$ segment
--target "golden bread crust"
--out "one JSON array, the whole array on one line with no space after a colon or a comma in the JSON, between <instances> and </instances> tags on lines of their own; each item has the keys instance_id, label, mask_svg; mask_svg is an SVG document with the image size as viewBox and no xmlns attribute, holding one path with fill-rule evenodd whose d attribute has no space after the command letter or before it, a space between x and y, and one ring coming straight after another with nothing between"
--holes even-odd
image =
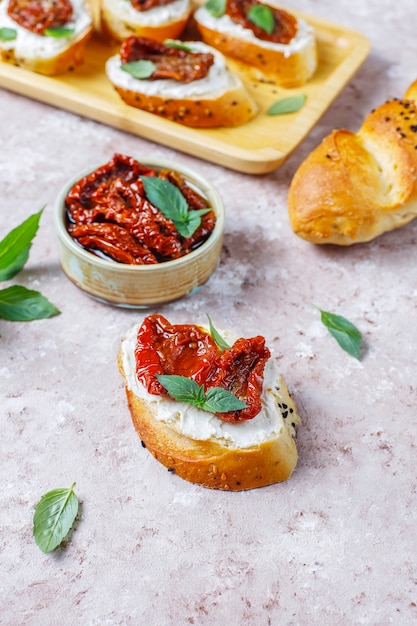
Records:
<instances>
[{"instance_id":1,"label":"golden bread crust","mask_svg":"<svg viewBox=\"0 0 417 626\"><path fill-rule=\"evenodd\" d=\"M280 435L259 445L243 449L233 449L212 441L196 441L182 435L155 418L149 405L126 387L128 404L134 426L143 444L159 462L185 480L208 488L233 491L241 491L269 485L289 479L294 470L298 458L297 449L289 428L284 428ZM121 375L125 377L121 354L119 353L118 362Z\"/></svg>"},{"instance_id":2,"label":"golden bread crust","mask_svg":"<svg viewBox=\"0 0 417 626\"><path fill-rule=\"evenodd\" d=\"M190 16L191 10L186 11L180 18L163 23L157 26L142 25L130 22L119 15L104 3L102 3L100 12L101 26L101 31L104 38L111 41L122 42L127 38L131 36L146 37L157 41L161 43L168 39L175 39L179 38L186 26Z\"/></svg>"},{"instance_id":3,"label":"golden bread crust","mask_svg":"<svg viewBox=\"0 0 417 626\"><path fill-rule=\"evenodd\" d=\"M34 72L49 76L62 74L79 66L84 62L86 45L93 32L93 24L84 31L63 50L55 56L48 58L44 58L33 56L16 56L14 49L5 50L0 48L0 60L15 65Z\"/></svg>"},{"instance_id":4,"label":"golden bread crust","mask_svg":"<svg viewBox=\"0 0 417 626\"><path fill-rule=\"evenodd\" d=\"M252 119L257 113L257 106L242 85L225 92L217 98L173 98L157 96L151 96L137 91L133 91L114 85L121 98L129 105L154 114L169 120L191 127L201 128L230 127L244 124Z\"/></svg>"},{"instance_id":5,"label":"golden bread crust","mask_svg":"<svg viewBox=\"0 0 417 626\"><path fill-rule=\"evenodd\" d=\"M368 115L359 131L355 133L343 129L333 131L305 160L294 175L288 194L288 209L291 226L296 234L313 243L326 243L345 245L369 241L385 232L395 229L409 222L417 216L417 103L411 99L393 99L383 104ZM417 82L408 90L407 95L417 95Z\"/></svg>"},{"instance_id":6,"label":"golden bread crust","mask_svg":"<svg viewBox=\"0 0 417 626\"><path fill-rule=\"evenodd\" d=\"M306 83L312 75L312 70L317 64L317 56L316 43L313 37L301 51L288 55L283 52L258 45L257 43L243 40L228 34L210 29L196 19L197 26L203 41L221 52L227 57L231 58L238 62L240 69L244 71L253 79L269 82L288 88L298 87Z\"/></svg>"}]
</instances>

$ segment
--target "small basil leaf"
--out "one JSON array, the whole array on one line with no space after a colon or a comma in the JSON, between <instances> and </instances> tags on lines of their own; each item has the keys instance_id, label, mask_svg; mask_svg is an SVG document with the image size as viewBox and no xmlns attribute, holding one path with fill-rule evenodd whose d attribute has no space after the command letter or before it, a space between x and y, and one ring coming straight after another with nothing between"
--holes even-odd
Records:
<instances>
[{"instance_id":1,"label":"small basil leaf","mask_svg":"<svg viewBox=\"0 0 417 626\"><path fill-rule=\"evenodd\" d=\"M219 18L223 16L225 12L226 8L226 0L208 0L208 1L205 5L205 9L213 16L217 18Z\"/></svg>"},{"instance_id":2,"label":"small basil leaf","mask_svg":"<svg viewBox=\"0 0 417 626\"><path fill-rule=\"evenodd\" d=\"M209 207L208 209L201 209L189 211L187 215L183 219L179 220L173 220L176 228L179 233L185 238L191 237L201 224L201 216L211 211Z\"/></svg>"},{"instance_id":3,"label":"small basil leaf","mask_svg":"<svg viewBox=\"0 0 417 626\"><path fill-rule=\"evenodd\" d=\"M56 27L52 27L54 28L49 28L45 29L44 34L44 35L49 36L55 38L63 38L72 36L74 34L75 30L74 28Z\"/></svg>"},{"instance_id":4,"label":"small basil leaf","mask_svg":"<svg viewBox=\"0 0 417 626\"><path fill-rule=\"evenodd\" d=\"M247 405L236 397L232 392L220 387L212 387L207 390L206 395L206 399L202 408L207 411L214 413L223 413L243 409L247 407Z\"/></svg>"},{"instance_id":5,"label":"small basil leaf","mask_svg":"<svg viewBox=\"0 0 417 626\"><path fill-rule=\"evenodd\" d=\"M140 79L145 79L150 77L154 73L156 69L156 65L152 62L147 60L139 60L126 63L121 65L121 69L129 74L135 78Z\"/></svg>"},{"instance_id":6,"label":"small basil leaf","mask_svg":"<svg viewBox=\"0 0 417 626\"><path fill-rule=\"evenodd\" d=\"M165 46L181 50L188 52L192 52L192 49L181 41L170 39L168 39L163 42Z\"/></svg>"},{"instance_id":7,"label":"small basil leaf","mask_svg":"<svg viewBox=\"0 0 417 626\"><path fill-rule=\"evenodd\" d=\"M33 532L34 538L38 546L44 553L48 553L57 547L64 539L68 534L73 524L78 511L79 504L78 499L74 492L74 484L68 489L63 488L50 491L44 495L36 506L33 521Z\"/></svg>"},{"instance_id":8,"label":"small basil leaf","mask_svg":"<svg viewBox=\"0 0 417 626\"><path fill-rule=\"evenodd\" d=\"M0 291L0 318L12 321L26 321L37 320L51 317L60 313L60 311L40 293L36 291L26 289L24 286L14 285Z\"/></svg>"},{"instance_id":9,"label":"small basil leaf","mask_svg":"<svg viewBox=\"0 0 417 626\"><path fill-rule=\"evenodd\" d=\"M230 348L229 344L228 344L218 332L213 325L210 316L206 313L209 323L209 327L210 335L221 350L226 350Z\"/></svg>"},{"instance_id":10,"label":"small basil leaf","mask_svg":"<svg viewBox=\"0 0 417 626\"><path fill-rule=\"evenodd\" d=\"M37 213L32 215L18 226L9 232L6 236L0 243L0 281L4 281L11 278L21 271L28 258L32 241L36 234L39 226L39 222L43 209Z\"/></svg>"},{"instance_id":11,"label":"small basil leaf","mask_svg":"<svg viewBox=\"0 0 417 626\"><path fill-rule=\"evenodd\" d=\"M187 377L176 375L156 375L156 377L167 391L171 397L178 401L183 402L197 406L201 403L202 399L200 393L200 387L197 382Z\"/></svg>"},{"instance_id":12,"label":"small basil leaf","mask_svg":"<svg viewBox=\"0 0 417 626\"><path fill-rule=\"evenodd\" d=\"M362 341L362 337L360 332L352 323L342 316L318 309L320 311L322 323L326 326L329 331L339 344L341 348L351 355L359 360Z\"/></svg>"},{"instance_id":13,"label":"small basil leaf","mask_svg":"<svg viewBox=\"0 0 417 626\"><path fill-rule=\"evenodd\" d=\"M271 10L268 6L262 5L261 4L252 6L247 15L248 19L254 24L259 27L263 30L270 35L273 33L275 26L275 21L274 16Z\"/></svg>"},{"instance_id":14,"label":"small basil leaf","mask_svg":"<svg viewBox=\"0 0 417 626\"><path fill-rule=\"evenodd\" d=\"M15 40L17 37L17 32L16 30L11 28L3 27L4 28L0 28L0 41L6 42Z\"/></svg>"},{"instance_id":15,"label":"small basil leaf","mask_svg":"<svg viewBox=\"0 0 417 626\"><path fill-rule=\"evenodd\" d=\"M306 101L307 97L304 93L299 95L290 97L279 100L272 104L267 111L267 115L279 115L292 113L296 112L301 109L304 105Z\"/></svg>"}]
</instances>

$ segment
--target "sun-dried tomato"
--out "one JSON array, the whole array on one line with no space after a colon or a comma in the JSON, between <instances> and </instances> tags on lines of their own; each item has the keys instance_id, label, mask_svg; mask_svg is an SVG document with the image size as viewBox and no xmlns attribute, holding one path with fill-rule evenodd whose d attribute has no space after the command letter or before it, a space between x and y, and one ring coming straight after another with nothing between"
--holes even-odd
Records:
<instances>
[{"instance_id":1,"label":"sun-dried tomato","mask_svg":"<svg viewBox=\"0 0 417 626\"><path fill-rule=\"evenodd\" d=\"M155 170L141 164L131 157L115 154L110 162L102 166L76 183L67 194L65 202L68 220L68 231L77 242L90 251L122 263L145 264L162 262L178 258L188 253L203 243L209 236L215 225L215 213L211 210L201 217L201 224L191 237L185 238L178 233L172 220L165 217L161 211L147 200L141 176L157 176L163 178L179 188L186 201L190 210L208 208L208 202L188 185L185 180L178 172L166 170L158 174Z\"/></svg>"},{"instance_id":2,"label":"sun-dried tomato","mask_svg":"<svg viewBox=\"0 0 417 626\"><path fill-rule=\"evenodd\" d=\"M225 13L236 23L241 25L245 28L250 29L258 39L283 44L288 44L296 35L298 28L297 20L294 16L285 11L266 4L271 11L274 18L275 26L272 34L269 34L262 28L253 23L248 17L249 12L253 6L262 5L266 5L256 0L227 0Z\"/></svg>"},{"instance_id":3,"label":"sun-dried tomato","mask_svg":"<svg viewBox=\"0 0 417 626\"><path fill-rule=\"evenodd\" d=\"M160 6L164 6L173 2L175 0L131 0L131 4L136 10L141 12L151 10L149 9L155 8Z\"/></svg>"},{"instance_id":4,"label":"sun-dried tomato","mask_svg":"<svg viewBox=\"0 0 417 626\"><path fill-rule=\"evenodd\" d=\"M215 61L212 53L205 53L191 52L180 48L170 47L149 38L132 36L126 39L122 44L120 50L120 59L122 64L143 60L151 61L156 68L148 80L165 79L173 79L185 83L204 78Z\"/></svg>"},{"instance_id":5,"label":"sun-dried tomato","mask_svg":"<svg viewBox=\"0 0 417 626\"><path fill-rule=\"evenodd\" d=\"M155 376L158 374L174 374L188 377L196 381L199 385L203 384L218 353L218 346L207 332L195 325L172 325L161 315L156 314L146 317L138 332L135 352L136 362L136 371L138 379L147 389L149 393L167 396L167 392Z\"/></svg>"},{"instance_id":6,"label":"sun-dried tomato","mask_svg":"<svg viewBox=\"0 0 417 626\"><path fill-rule=\"evenodd\" d=\"M46 29L62 27L71 19L73 12L73 8L70 0L54 0L53 2L46 0L9 0L9 4L7 10L9 17L22 27L38 35L42 35Z\"/></svg>"},{"instance_id":7,"label":"sun-dried tomato","mask_svg":"<svg viewBox=\"0 0 417 626\"><path fill-rule=\"evenodd\" d=\"M207 389L214 387L221 387L228 390L245 403L246 409L215 414L223 420L230 422L239 422L251 419L260 413L264 366L270 355L269 349L265 346L265 339L260 336L248 339L241 338L236 341L233 346L221 352L209 333L196 325L172 325L160 314L146 317L138 332L135 352L137 377L151 394L167 396L167 392L155 376L159 374L181 375L192 379Z\"/></svg>"},{"instance_id":8,"label":"sun-dried tomato","mask_svg":"<svg viewBox=\"0 0 417 626\"><path fill-rule=\"evenodd\" d=\"M263 375L265 364L270 356L270 351L265 345L265 340L261 335L250 339L240 338L234 343L232 347L222 352L214 364L206 381L206 389L213 387L220 387L225 388L246 404L247 408L236 411L218 414L221 419L232 422L249 420L261 411L261 397L263 382Z\"/></svg>"}]
</instances>

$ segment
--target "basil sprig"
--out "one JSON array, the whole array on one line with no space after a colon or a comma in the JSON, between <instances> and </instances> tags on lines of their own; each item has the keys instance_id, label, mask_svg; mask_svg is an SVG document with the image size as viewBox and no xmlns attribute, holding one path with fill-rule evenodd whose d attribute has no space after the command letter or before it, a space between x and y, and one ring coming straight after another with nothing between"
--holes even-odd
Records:
<instances>
[{"instance_id":1,"label":"basil sprig","mask_svg":"<svg viewBox=\"0 0 417 626\"><path fill-rule=\"evenodd\" d=\"M273 13L269 7L264 5L259 4L252 6L247 15L248 19L254 24L259 27L263 30L270 35L273 33L275 26L275 21Z\"/></svg>"},{"instance_id":2,"label":"basil sprig","mask_svg":"<svg viewBox=\"0 0 417 626\"><path fill-rule=\"evenodd\" d=\"M44 35L49 36L55 38L63 38L72 36L75 32L75 28L57 27L53 27L45 29L44 34Z\"/></svg>"},{"instance_id":3,"label":"basil sprig","mask_svg":"<svg viewBox=\"0 0 417 626\"><path fill-rule=\"evenodd\" d=\"M330 333L336 340L342 349L352 356L359 360L362 341L362 337L360 331L348 320L344 317L327 311L322 310L317 307L321 315L321 321L326 326Z\"/></svg>"},{"instance_id":4,"label":"basil sprig","mask_svg":"<svg viewBox=\"0 0 417 626\"><path fill-rule=\"evenodd\" d=\"M284 98L275 102L271 105L267 111L267 115L279 115L292 113L296 112L301 109L304 105L306 101L307 97L305 94L298 94L300 95Z\"/></svg>"},{"instance_id":5,"label":"basil sprig","mask_svg":"<svg viewBox=\"0 0 417 626\"><path fill-rule=\"evenodd\" d=\"M156 65L151 61L141 59L143 60L134 61L126 63L121 65L121 69L129 74L135 78L140 79L145 79L150 77L154 73L156 69Z\"/></svg>"},{"instance_id":6,"label":"basil sprig","mask_svg":"<svg viewBox=\"0 0 417 626\"><path fill-rule=\"evenodd\" d=\"M226 389L219 387L215 387L209 388L206 393L203 386L199 386L197 382L184 376L174 375L157 375L156 377L168 392L171 397L178 401L186 403L208 412L215 413L220 413L244 409L247 405Z\"/></svg>"},{"instance_id":7,"label":"basil sprig","mask_svg":"<svg viewBox=\"0 0 417 626\"><path fill-rule=\"evenodd\" d=\"M18 285L14 285L0 290L0 318L12 321L27 321L46 318L59 314L59 310L40 293ZM11 279L22 270L28 258L33 239L37 232L41 215L43 210L32 215L17 227L10 231L0 243L0 281L5 281Z\"/></svg>"},{"instance_id":8,"label":"basil sprig","mask_svg":"<svg viewBox=\"0 0 417 626\"><path fill-rule=\"evenodd\" d=\"M1 29L0 27L0 41L4 42L11 41L15 40L17 37L17 32L15 29L6 27L2 27Z\"/></svg>"},{"instance_id":9,"label":"basil sprig","mask_svg":"<svg viewBox=\"0 0 417 626\"><path fill-rule=\"evenodd\" d=\"M188 52L192 52L192 49L187 45L180 41L171 39L168 39L164 41L164 45L168 47L177 49L182 50Z\"/></svg>"},{"instance_id":10,"label":"basil sprig","mask_svg":"<svg viewBox=\"0 0 417 626\"><path fill-rule=\"evenodd\" d=\"M210 316L206 313L209 323L209 327L210 335L221 350L226 350L230 348L229 344L226 342L213 325Z\"/></svg>"},{"instance_id":11,"label":"basil sprig","mask_svg":"<svg viewBox=\"0 0 417 626\"><path fill-rule=\"evenodd\" d=\"M149 201L162 212L165 217L172 220L179 234L185 238L191 237L201 224L201 216L212 210L209 208L189 211L187 201L179 189L174 185L168 181L157 177L143 176L140 178L143 182L146 196Z\"/></svg>"},{"instance_id":12,"label":"basil sprig","mask_svg":"<svg viewBox=\"0 0 417 626\"><path fill-rule=\"evenodd\" d=\"M42 496L35 509L33 521L33 535L36 543L43 552L47 553L55 549L65 538L68 534L73 524L77 514L79 506L78 499L74 491L75 482L70 488L61 488L50 491Z\"/></svg>"},{"instance_id":13,"label":"basil sprig","mask_svg":"<svg viewBox=\"0 0 417 626\"><path fill-rule=\"evenodd\" d=\"M225 13L226 7L226 0L209 0L205 5L205 9L214 17L218 18L222 17Z\"/></svg>"}]
</instances>

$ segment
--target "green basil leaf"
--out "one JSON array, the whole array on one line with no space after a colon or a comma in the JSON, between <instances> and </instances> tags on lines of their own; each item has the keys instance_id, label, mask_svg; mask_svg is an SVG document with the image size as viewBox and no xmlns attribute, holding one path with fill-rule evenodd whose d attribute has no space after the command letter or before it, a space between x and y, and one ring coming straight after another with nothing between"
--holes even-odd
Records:
<instances>
[{"instance_id":1,"label":"green basil leaf","mask_svg":"<svg viewBox=\"0 0 417 626\"><path fill-rule=\"evenodd\" d=\"M187 201L179 189L174 185L168 181L157 177L147 176L141 176L144 186L146 196L149 201L162 212L165 217L172 220L179 234L185 238L191 237L197 229L201 223L201 216L211 210L211 208L189 211Z\"/></svg>"},{"instance_id":2,"label":"green basil leaf","mask_svg":"<svg viewBox=\"0 0 417 626\"><path fill-rule=\"evenodd\" d=\"M307 97L304 93L299 95L290 97L279 100L272 104L267 111L267 115L279 115L292 113L296 112L301 109L304 105L306 101Z\"/></svg>"},{"instance_id":3,"label":"green basil leaf","mask_svg":"<svg viewBox=\"0 0 417 626\"><path fill-rule=\"evenodd\" d=\"M56 27L52 27L54 28L49 28L45 29L44 34L44 35L49 36L55 38L63 38L68 37L74 34L75 30L74 28Z\"/></svg>"},{"instance_id":4,"label":"green basil leaf","mask_svg":"<svg viewBox=\"0 0 417 626\"><path fill-rule=\"evenodd\" d=\"M64 539L68 534L73 524L77 514L79 505L77 496L74 492L75 483L69 488L62 488L53 490L43 495L35 508L33 523L33 533L36 543L43 552L47 553L55 549Z\"/></svg>"},{"instance_id":5,"label":"green basil leaf","mask_svg":"<svg viewBox=\"0 0 417 626\"><path fill-rule=\"evenodd\" d=\"M270 35L273 33L275 26L275 21L274 16L270 8L267 6L259 4L260 5L253 5L249 11L247 15L248 19L254 24L259 27L263 30Z\"/></svg>"},{"instance_id":6,"label":"green basil leaf","mask_svg":"<svg viewBox=\"0 0 417 626\"><path fill-rule=\"evenodd\" d=\"M32 241L37 232L41 215L43 211L43 209L37 213L32 215L18 226L9 232L6 236L0 243L0 281L4 281L12 278L22 269L28 258Z\"/></svg>"},{"instance_id":7,"label":"green basil leaf","mask_svg":"<svg viewBox=\"0 0 417 626\"><path fill-rule=\"evenodd\" d=\"M189 212L185 218L181 220L173 220L175 226L177 230L183 237L187 238L191 237L201 224L201 216L207 213L212 209L209 208L207 209L201 209L189 211Z\"/></svg>"},{"instance_id":8,"label":"green basil leaf","mask_svg":"<svg viewBox=\"0 0 417 626\"><path fill-rule=\"evenodd\" d=\"M202 408L207 411L214 413L223 413L243 409L247 407L247 405L236 397L232 392L220 387L212 387L207 390L206 395L206 399Z\"/></svg>"},{"instance_id":9,"label":"green basil leaf","mask_svg":"<svg viewBox=\"0 0 417 626\"><path fill-rule=\"evenodd\" d=\"M197 382L187 377L176 375L156 375L157 378L167 391L171 397L178 401L183 402L197 406L204 400L204 396L201 397L200 387Z\"/></svg>"},{"instance_id":10,"label":"green basil leaf","mask_svg":"<svg viewBox=\"0 0 417 626\"><path fill-rule=\"evenodd\" d=\"M177 375L156 375L157 378L168 392L171 397L178 401L188 403L201 409L212 413L233 411L246 408L246 404L241 401L228 390L218 387L211 387L205 394L203 385L199 386L195 381L186 377Z\"/></svg>"},{"instance_id":11,"label":"green basil leaf","mask_svg":"<svg viewBox=\"0 0 417 626\"><path fill-rule=\"evenodd\" d=\"M209 323L209 327L210 335L221 350L226 350L230 348L229 344L228 344L218 332L213 325L210 316L206 313Z\"/></svg>"},{"instance_id":12,"label":"green basil leaf","mask_svg":"<svg viewBox=\"0 0 417 626\"><path fill-rule=\"evenodd\" d=\"M222 17L225 13L226 7L226 0L208 0L208 1L205 5L205 9L213 16L217 18L218 18Z\"/></svg>"},{"instance_id":13,"label":"green basil leaf","mask_svg":"<svg viewBox=\"0 0 417 626\"><path fill-rule=\"evenodd\" d=\"M328 329L331 334L339 344L341 348L351 355L359 360L362 341L362 337L360 332L352 323L342 316L318 309L321 314L321 321Z\"/></svg>"},{"instance_id":14,"label":"green basil leaf","mask_svg":"<svg viewBox=\"0 0 417 626\"><path fill-rule=\"evenodd\" d=\"M192 49L181 41L170 39L168 39L163 42L165 46L181 50L188 52L192 52Z\"/></svg>"},{"instance_id":15,"label":"green basil leaf","mask_svg":"<svg viewBox=\"0 0 417 626\"><path fill-rule=\"evenodd\" d=\"M0 318L12 321L28 321L42 319L51 317L60 313L58 309L41 294L37 291L29 290L22 286L14 285L0 291Z\"/></svg>"},{"instance_id":16,"label":"green basil leaf","mask_svg":"<svg viewBox=\"0 0 417 626\"><path fill-rule=\"evenodd\" d=\"M139 60L126 63L121 65L121 69L129 74L135 78L140 79L145 79L150 77L154 73L156 69L156 65L152 61L146 60Z\"/></svg>"},{"instance_id":17,"label":"green basil leaf","mask_svg":"<svg viewBox=\"0 0 417 626\"><path fill-rule=\"evenodd\" d=\"M15 40L17 37L17 32L16 30L11 28L3 27L4 28L0 28L0 41L4 42L11 41Z\"/></svg>"}]
</instances>

